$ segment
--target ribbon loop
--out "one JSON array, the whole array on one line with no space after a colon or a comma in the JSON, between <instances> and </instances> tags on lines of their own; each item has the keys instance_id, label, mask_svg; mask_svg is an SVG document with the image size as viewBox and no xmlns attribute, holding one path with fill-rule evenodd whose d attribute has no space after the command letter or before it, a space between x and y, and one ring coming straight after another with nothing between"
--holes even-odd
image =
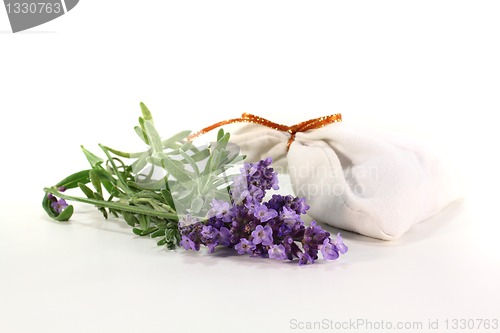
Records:
<instances>
[{"instance_id":1,"label":"ribbon loop","mask_svg":"<svg viewBox=\"0 0 500 333\"><path fill-rule=\"evenodd\" d=\"M276 123L261 117L244 112L240 118L235 118L219 122L204 128L201 130L188 136L188 140L192 140L211 131L216 128L229 124L244 122L257 124L271 128L280 131L289 133L290 137L287 144L287 150L289 150L290 146L293 142L297 133L320 128L335 122L342 122L342 117L340 113L308 120L292 126L288 126Z\"/></svg>"}]
</instances>

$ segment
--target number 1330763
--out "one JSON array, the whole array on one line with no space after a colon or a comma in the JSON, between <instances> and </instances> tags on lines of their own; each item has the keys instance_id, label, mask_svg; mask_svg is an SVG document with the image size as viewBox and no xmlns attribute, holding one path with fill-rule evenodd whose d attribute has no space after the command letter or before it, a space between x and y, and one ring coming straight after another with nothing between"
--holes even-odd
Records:
<instances>
[{"instance_id":1,"label":"number 1330763","mask_svg":"<svg viewBox=\"0 0 500 333\"><path fill-rule=\"evenodd\" d=\"M62 13L63 9L60 3L31 2L30 3L26 2L19 3L7 3L6 6L7 11L10 15L11 13L18 14L40 14L44 13L49 14L55 13L56 14Z\"/></svg>"}]
</instances>

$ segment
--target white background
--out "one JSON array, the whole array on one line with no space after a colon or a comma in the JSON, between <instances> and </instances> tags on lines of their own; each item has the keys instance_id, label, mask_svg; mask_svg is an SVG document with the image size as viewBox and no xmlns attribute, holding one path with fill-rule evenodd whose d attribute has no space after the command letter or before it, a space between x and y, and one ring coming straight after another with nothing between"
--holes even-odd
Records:
<instances>
[{"instance_id":1,"label":"white background","mask_svg":"<svg viewBox=\"0 0 500 333\"><path fill-rule=\"evenodd\" d=\"M0 201L0 332L293 332L290 321L345 321L360 318L376 321L422 321L425 328L429 319L439 319L441 331L447 318L499 319L500 279L498 197L498 123L495 116L500 111L500 3L496 1L194 1L81 1L72 11L58 19L20 34L12 34L5 11L0 7L0 169L2 177ZM466 199L416 227L398 241L383 242L344 232L350 252L339 260L305 267L268 260L171 252L156 247L154 240L136 238L121 220L104 221L92 207L79 206L71 224L50 222L41 209L42 188L87 165L78 145L94 148L100 142L119 148L141 147L132 129L139 114L138 101L144 101L154 113L160 131L166 136L183 129L196 130L213 122L251 112L286 124L341 111L345 121L402 132L429 144L453 161L465 186Z\"/></svg>"}]
</instances>

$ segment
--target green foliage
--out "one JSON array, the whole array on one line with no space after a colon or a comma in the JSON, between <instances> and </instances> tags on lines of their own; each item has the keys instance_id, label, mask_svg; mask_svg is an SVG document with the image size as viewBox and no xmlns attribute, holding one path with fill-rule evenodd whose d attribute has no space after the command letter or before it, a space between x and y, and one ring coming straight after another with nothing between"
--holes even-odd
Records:
<instances>
[{"instance_id":1,"label":"green foliage","mask_svg":"<svg viewBox=\"0 0 500 333\"><path fill-rule=\"evenodd\" d=\"M172 249L179 244L180 238L177 220L187 213L202 217L206 216L210 199L227 196L229 182L226 171L244 159L235 147L229 147L230 134L220 130L217 136L217 141L205 148L200 149L187 140L190 131L183 131L165 140L161 139L155 127L151 113L145 105L141 103L142 116L134 130L147 147L145 151L131 153L99 145L105 157L100 157L81 146L82 150L91 168L70 175L52 187L44 189L45 193L42 205L48 216L57 221L69 221L75 209L71 204L59 213L54 210L48 197L49 193L58 198L94 205L107 219L110 214L123 218L136 235L157 238L157 244ZM80 190L84 197L69 195L60 188Z\"/></svg>"}]
</instances>

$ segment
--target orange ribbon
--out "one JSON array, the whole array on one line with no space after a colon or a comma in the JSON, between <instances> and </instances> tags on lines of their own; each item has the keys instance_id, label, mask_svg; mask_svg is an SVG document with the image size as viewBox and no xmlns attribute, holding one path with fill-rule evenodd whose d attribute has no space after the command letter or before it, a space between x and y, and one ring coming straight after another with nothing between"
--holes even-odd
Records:
<instances>
[{"instance_id":1,"label":"orange ribbon","mask_svg":"<svg viewBox=\"0 0 500 333\"><path fill-rule=\"evenodd\" d=\"M294 141L296 133L320 128L329 124L342 121L342 117L340 113L308 120L292 126L288 126L272 122L264 118L247 113L243 113L241 117L227 120L216 123L188 136L188 140L192 140L214 129L224 125L243 122L258 124L280 131L289 133L290 137L287 144L287 150L289 149L292 142Z\"/></svg>"}]
</instances>

